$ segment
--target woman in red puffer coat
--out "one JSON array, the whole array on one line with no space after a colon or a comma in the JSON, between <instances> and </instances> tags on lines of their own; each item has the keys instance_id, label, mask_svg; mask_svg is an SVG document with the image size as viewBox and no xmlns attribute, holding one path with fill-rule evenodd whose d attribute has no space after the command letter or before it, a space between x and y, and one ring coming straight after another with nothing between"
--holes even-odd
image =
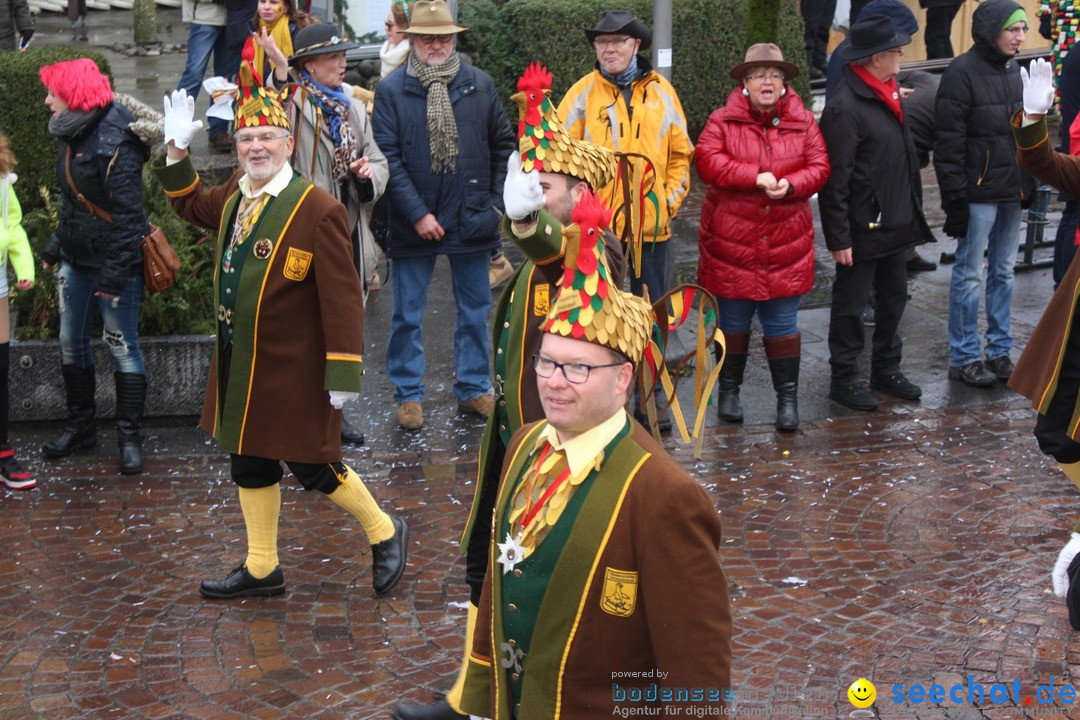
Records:
<instances>
[{"instance_id":1,"label":"woman in red puffer coat","mask_svg":"<svg viewBox=\"0 0 1080 720\"><path fill-rule=\"evenodd\" d=\"M708 187L699 234L699 283L717 297L720 313L720 326L726 336L727 354L719 380L718 411L723 420L740 423L744 416L739 397L747 356L751 320L757 311L764 331L764 344L777 397L777 430L792 431L798 428L797 395L801 345L796 321L799 297L812 288L814 276L814 229L809 199L825 184L830 170L825 143L812 115L784 80L798 75L798 67L784 61L780 49L772 44L759 44L749 47L745 61L732 69L731 76L743 84L730 93L725 106L712 112L695 150L698 173Z\"/></svg>"}]
</instances>

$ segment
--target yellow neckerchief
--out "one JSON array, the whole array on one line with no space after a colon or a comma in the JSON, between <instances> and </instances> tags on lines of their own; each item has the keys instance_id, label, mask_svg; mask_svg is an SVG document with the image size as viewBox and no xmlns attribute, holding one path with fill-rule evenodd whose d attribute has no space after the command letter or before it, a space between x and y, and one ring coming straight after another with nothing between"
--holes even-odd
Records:
<instances>
[{"instance_id":1,"label":"yellow neckerchief","mask_svg":"<svg viewBox=\"0 0 1080 720\"><path fill-rule=\"evenodd\" d=\"M284 14L273 22L267 23L260 18L258 25L255 29L255 33L261 37L261 28L265 27L276 42L277 46L286 58L290 58L294 52L293 42L289 27L289 17ZM254 42L254 64L261 77L265 78L267 73L265 65L267 60L264 51L258 42ZM271 69L275 68L274 63L270 61Z\"/></svg>"},{"instance_id":2,"label":"yellow neckerchief","mask_svg":"<svg viewBox=\"0 0 1080 720\"><path fill-rule=\"evenodd\" d=\"M596 426L560 444L556 429L548 424L537 440L536 450L546 442L551 444L554 449L565 453L572 475L578 476L586 466L593 464L606 447L623 428L627 421L625 408L620 408L613 416Z\"/></svg>"},{"instance_id":3,"label":"yellow neckerchief","mask_svg":"<svg viewBox=\"0 0 1080 720\"><path fill-rule=\"evenodd\" d=\"M258 193L253 193L251 189L251 180L245 173L238 181L239 190L246 199L252 200L265 193L271 196L276 197L288 186L292 179L293 171L290 164L286 161L276 175L259 190Z\"/></svg>"}]
</instances>

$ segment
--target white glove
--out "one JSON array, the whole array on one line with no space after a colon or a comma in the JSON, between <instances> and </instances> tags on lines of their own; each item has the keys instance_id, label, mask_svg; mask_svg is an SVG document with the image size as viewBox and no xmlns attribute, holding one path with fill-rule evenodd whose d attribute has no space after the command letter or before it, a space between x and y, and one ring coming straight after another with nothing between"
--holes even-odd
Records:
<instances>
[{"instance_id":1,"label":"white glove","mask_svg":"<svg viewBox=\"0 0 1080 720\"><path fill-rule=\"evenodd\" d=\"M1063 598L1067 595L1069 584L1067 570L1071 562L1080 550L1080 534L1073 532L1070 539L1059 553L1052 572L1052 583L1055 596Z\"/></svg>"},{"instance_id":2,"label":"white glove","mask_svg":"<svg viewBox=\"0 0 1080 720\"><path fill-rule=\"evenodd\" d=\"M347 402L357 399L359 396L359 392L332 391L328 391L330 403L334 409L340 410Z\"/></svg>"},{"instance_id":3,"label":"white glove","mask_svg":"<svg viewBox=\"0 0 1080 720\"><path fill-rule=\"evenodd\" d=\"M178 149L186 149L192 138L203 126L202 121L194 121L194 98L188 96L185 89L172 91L171 96L167 95L163 97L164 115L164 141L167 145L171 140Z\"/></svg>"},{"instance_id":4,"label":"white glove","mask_svg":"<svg viewBox=\"0 0 1080 720\"><path fill-rule=\"evenodd\" d=\"M1053 70L1050 62L1042 58L1037 58L1030 63L1029 70L1021 67L1020 71L1023 85L1023 103L1025 113L1032 115L1045 115L1052 107L1054 99Z\"/></svg>"},{"instance_id":5,"label":"white glove","mask_svg":"<svg viewBox=\"0 0 1080 720\"><path fill-rule=\"evenodd\" d=\"M539 173L536 169L526 174L521 168L522 159L519 151L515 150L508 159L507 173L503 193L504 206L506 214L511 220L521 220L545 206L545 200L543 190L540 184Z\"/></svg>"}]
</instances>

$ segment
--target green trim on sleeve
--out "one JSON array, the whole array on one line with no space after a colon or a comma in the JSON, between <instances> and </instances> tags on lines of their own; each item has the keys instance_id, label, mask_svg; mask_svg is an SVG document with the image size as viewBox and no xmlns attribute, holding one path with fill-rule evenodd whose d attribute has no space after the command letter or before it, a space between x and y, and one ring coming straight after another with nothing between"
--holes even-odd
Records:
<instances>
[{"instance_id":1,"label":"green trim on sleeve","mask_svg":"<svg viewBox=\"0 0 1080 720\"><path fill-rule=\"evenodd\" d=\"M167 196L172 197L183 195L191 191L199 181L199 176L189 156L174 164L154 169L155 174L161 183Z\"/></svg>"},{"instance_id":2,"label":"green trim on sleeve","mask_svg":"<svg viewBox=\"0 0 1080 720\"><path fill-rule=\"evenodd\" d=\"M348 360L344 359L327 359L325 373L325 389L346 392L359 392L361 388L361 378L363 373L361 360L358 355L355 359Z\"/></svg>"}]
</instances>

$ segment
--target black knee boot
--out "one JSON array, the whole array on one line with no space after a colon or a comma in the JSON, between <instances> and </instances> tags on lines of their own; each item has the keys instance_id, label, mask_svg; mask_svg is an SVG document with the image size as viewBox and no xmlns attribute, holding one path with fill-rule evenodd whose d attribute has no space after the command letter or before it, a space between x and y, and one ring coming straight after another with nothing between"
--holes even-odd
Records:
<instances>
[{"instance_id":1,"label":"black knee boot","mask_svg":"<svg viewBox=\"0 0 1080 720\"><path fill-rule=\"evenodd\" d=\"M743 423L743 411L739 397L739 391L743 381L748 349L749 333L724 333L727 351L718 380L719 391L718 396L718 412L721 419L733 423ZM719 362L719 346L715 350Z\"/></svg>"},{"instance_id":2,"label":"black knee boot","mask_svg":"<svg viewBox=\"0 0 1080 720\"><path fill-rule=\"evenodd\" d=\"M796 333L789 335L763 339L777 398L777 415L775 425L778 430L791 432L798 428L799 421L797 399L798 383L801 354L801 334Z\"/></svg>"},{"instance_id":3,"label":"black knee boot","mask_svg":"<svg viewBox=\"0 0 1080 720\"><path fill-rule=\"evenodd\" d=\"M146 377L142 374L116 372L115 376L116 390L116 411L115 418L120 457L119 466L120 473L128 475L141 473L144 467L141 450L141 437L139 433L139 427L145 404L146 394Z\"/></svg>"},{"instance_id":4,"label":"black knee boot","mask_svg":"<svg viewBox=\"0 0 1080 720\"><path fill-rule=\"evenodd\" d=\"M67 422L61 434L54 440L45 443L42 447L42 451L47 457L56 458L67 456L81 449L87 449L96 445L95 404L94 398L95 388L95 366L84 368L72 365L61 365L65 387L68 417Z\"/></svg>"}]
</instances>

